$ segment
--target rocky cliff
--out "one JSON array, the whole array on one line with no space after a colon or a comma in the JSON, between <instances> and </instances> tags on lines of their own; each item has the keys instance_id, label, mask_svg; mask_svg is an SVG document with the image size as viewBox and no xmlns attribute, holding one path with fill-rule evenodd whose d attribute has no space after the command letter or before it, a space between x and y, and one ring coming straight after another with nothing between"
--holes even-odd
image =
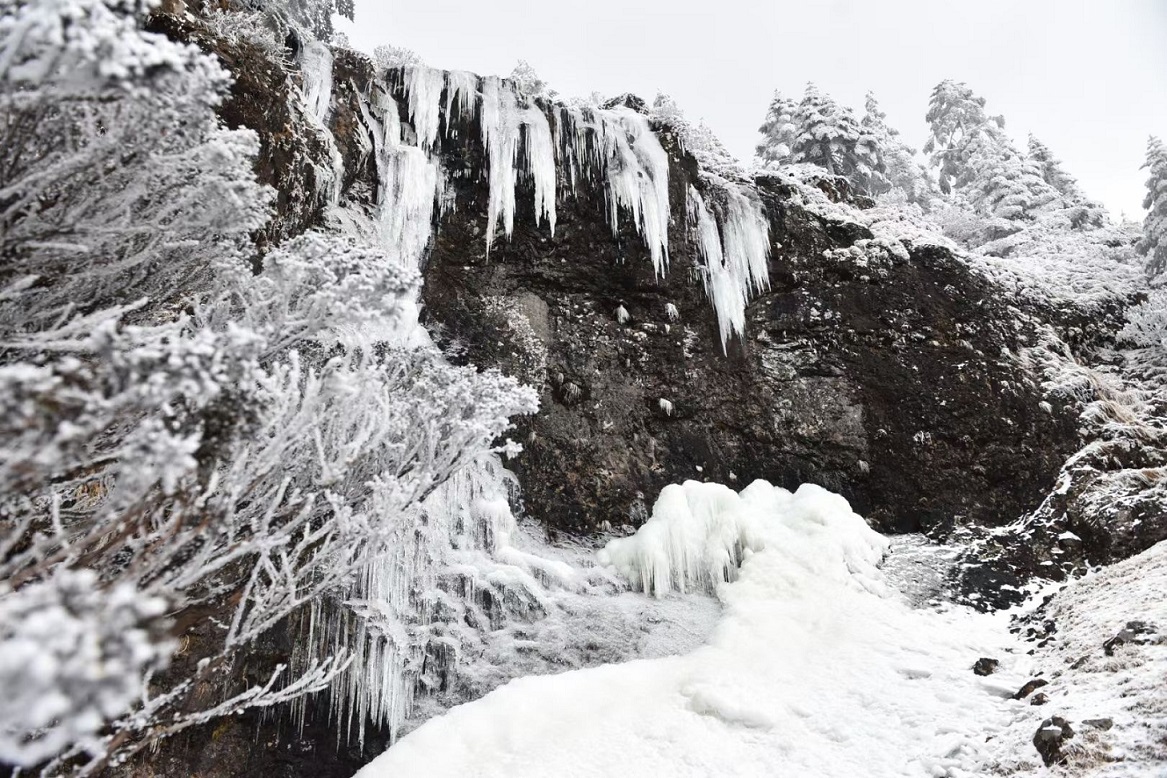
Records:
<instances>
[{"instance_id":1,"label":"rocky cliff","mask_svg":"<svg viewBox=\"0 0 1167 778\"><path fill-rule=\"evenodd\" d=\"M424 258L423 321L451 359L517 376L540 391L542 410L519 429L524 453L510 463L520 481L524 511L555 533L581 535L612 526L641 523L661 487L688 479L745 484L759 477L789 488L808 481L841 493L877 528L886 532L979 533L990 538L971 561L988 565L964 585L992 588L1040 571L1049 558L1030 536L990 531L1045 510L1044 550L1068 522L1097 529L1081 533L1070 564L1128 556L1151 544L1128 538L1077 497L1089 487L1058 488L1062 465L1081 448L1081 399L1050 391L1048 374L1029 355L1066 330L1065 321L1040 310L1026 310L965 258L923 236L895 237L862 215L866 205L837 180L729 171L694 145L682 126L626 98L609 108L642 116L667 156L667 235L657 251L645 222L617 208L608 175L564 176L570 145L559 133L577 113L539 96L524 103L557 132L553 231L534 165L517 168L512 234L496 236L497 192L490 178L495 160L479 104L452 110L458 96L448 77L428 99L443 109L419 126L418 83L407 71L378 72L368 57L342 49L329 56L329 100L315 118L303 106L308 84L300 41L290 37L282 54L214 32L196 18L157 14L155 28L216 53L237 77L223 121L257 131L262 147L258 176L277 191L277 215L256 239L260 251L310 227L335 227L353 214L366 219L391 196L381 154L389 124L415 140L435 129L431 155L443 181ZM327 714L318 714L297 734L263 717L237 719L194 734L135 774L346 775L384 745L383 735L337 755ZM703 211L724 233L735 197L744 197L761 216L766 236L765 281L750 291L740 327L728 327L711 291L710 255L701 236ZM524 131L509 152L515 159L530 158L534 139ZM1151 523L1163 522L1153 501L1131 510ZM457 82L484 92L480 78L462 75ZM257 752L247 748L254 731L269 745ZM1137 464L1162 462L1148 453Z\"/></svg>"}]
</instances>

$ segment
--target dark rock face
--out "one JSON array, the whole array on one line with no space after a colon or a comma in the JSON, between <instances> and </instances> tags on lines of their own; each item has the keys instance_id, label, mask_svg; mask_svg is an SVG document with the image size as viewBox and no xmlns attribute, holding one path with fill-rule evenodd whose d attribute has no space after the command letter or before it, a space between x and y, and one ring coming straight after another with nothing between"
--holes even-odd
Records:
<instances>
[{"instance_id":1,"label":"dark rock face","mask_svg":"<svg viewBox=\"0 0 1167 778\"><path fill-rule=\"evenodd\" d=\"M907 259L870 255L863 264L841 250L870 235L858 225L828 221L799 207L778 181L760 181L774 243L770 266L771 288L749 305L746 340L734 340L723 355L715 317L698 277L698 263L682 210L688 185L701 186L693 159L674 153L671 171L670 269L658 280L640 238L626 225L612 238L602 192L591 190L560 198L556 234L536 227L529 194L520 197L514 238L497 242L487 258L484 238L486 185L471 175L458 178L456 216L442 221L427 269L424 297L429 323L461 346L467 361L520 376L540 389L544 410L522 430L526 452L516 463L528 511L561 530L588 531L603 523L635 523L664 485L691 478L743 485L759 477L789 488L810 481L842 493L881 530L942 532L957 523L1002 524L1036 506L1077 437L1069 418L1041 410L1036 380L1006 357L1026 340L991 286L942 249L916 247ZM468 173L484 169L477 129L470 127L465 140L442 155L445 165ZM622 325L614 313L622 305L632 318ZM677 306L681 320L669 321L667 305Z\"/></svg>"},{"instance_id":2,"label":"dark rock face","mask_svg":"<svg viewBox=\"0 0 1167 778\"><path fill-rule=\"evenodd\" d=\"M331 154L325 138L307 123L299 110L295 90L299 72L254 43L243 40L232 42L216 36L197 17L168 13L155 13L150 18L148 28L179 41L193 43L216 57L234 78L229 94L218 111L224 123L230 129L247 128L256 132L260 142L260 153L256 163L256 179L274 189L276 216L255 236L260 252L320 224L325 204L325 182L321 179L331 167Z\"/></svg>"}]
</instances>

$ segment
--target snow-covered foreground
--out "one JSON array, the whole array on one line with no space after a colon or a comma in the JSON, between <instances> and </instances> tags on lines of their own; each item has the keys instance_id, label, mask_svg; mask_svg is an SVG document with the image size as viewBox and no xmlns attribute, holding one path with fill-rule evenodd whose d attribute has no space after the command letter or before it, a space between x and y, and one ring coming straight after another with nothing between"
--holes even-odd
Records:
<instances>
[{"instance_id":1,"label":"snow-covered foreground","mask_svg":"<svg viewBox=\"0 0 1167 778\"><path fill-rule=\"evenodd\" d=\"M650 521L634 537L612 542L601 556L650 591L662 592L722 576L736 579L716 587L725 611L709 643L685 656L634 661L548 676L521 678L421 726L362 771L361 778L412 776L683 776L973 776L993 757L985 740L1011 723L1009 696L1027 679L1006 670L984 679L970 671L978 656L1003 656L1016 646L1004 617L956 609L917 610L887 584L877 566L889 544L853 513L843 498L809 485L793 494L757 481L738 495L722 485L690 483L665 489Z\"/></svg>"}]
</instances>

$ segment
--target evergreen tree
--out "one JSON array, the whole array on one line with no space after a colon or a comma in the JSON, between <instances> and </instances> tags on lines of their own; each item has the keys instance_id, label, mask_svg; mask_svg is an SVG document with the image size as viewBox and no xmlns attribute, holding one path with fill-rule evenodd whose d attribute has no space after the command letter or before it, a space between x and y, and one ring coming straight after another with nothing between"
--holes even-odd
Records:
<instances>
[{"instance_id":1,"label":"evergreen tree","mask_svg":"<svg viewBox=\"0 0 1167 778\"><path fill-rule=\"evenodd\" d=\"M866 97L865 112L861 125L876 151L879 163L883 166L884 172L882 177L886 184L880 188L880 180L871 180L865 187L868 191L877 194L896 189L903 191L910 202L918 202L925 197L929 183L926 173L915 159L916 151L904 143L898 131L886 124L886 115L881 109L874 95L869 92Z\"/></svg>"},{"instance_id":2,"label":"evergreen tree","mask_svg":"<svg viewBox=\"0 0 1167 778\"><path fill-rule=\"evenodd\" d=\"M819 165L834 174L846 177L861 191L871 194L870 185L886 186L882 176L883 169L872 137L863 129L850 108L837 104L830 96L820 92L812 82L807 87L804 97L796 109L793 119L798 133L794 140L791 157L792 162Z\"/></svg>"},{"instance_id":3,"label":"evergreen tree","mask_svg":"<svg viewBox=\"0 0 1167 778\"><path fill-rule=\"evenodd\" d=\"M924 147L924 153L931 156L931 164L939 169L939 185L942 193L950 194L958 178L968 178L968 167L974 145L984 149L983 141L1007 142L1003 134L1004 120L1001 116L991 117L985 113L985 98L977 97L965 83L946 80L936 86L931 96L929 110L926 117L931 129L931 135Z\"/></svg>"},{"instance_id":4,"label":"evergreen tree","mask_svg":"<svg viewBox=\"0 0 1167 778\"><path fill-rule=\"evenodd\" d=\"M791 154L798 132L794 116L798 107L796 102L783 96L780 92L775 91L764 122L758 129L763 138L756 148L757 159L762 164L785 164L791 162Z\"/></svg>"},{"instance_id":5,"label":"evergreen tree","mask_svg":"<svg viewBox=\"0 0 1167 778\"><path fill-rule=\"evenodd\" d=\"M1002 135L978 134L963 148L968 157L965 168L956 182L976 211L986 216L1015 223L1030 219L1037 211L1060 202L1058 192L1043 179L1038 165L1022 156Z\"/></svg>"},{"instance_id":6,"label":"evergreen tree","mask_svg":"<svg viewBox=\"0 0 1167 778\"><path fill-rule=\"evenodd\" d=\"M1055 189L1070 202L1076 203L1083 202L1085 198L1075 178L1071 176L1063 169L1061 161L1054 156L1047 146L1037 139L1034 135L1030 134L1028 139L1029 159L1038 166L1043 180Z\"/></svg>"},{"instance_id":7,"label":"evergreen tree","mask_svg":"<svg viewBox=\"0 0 1167 778\"><path fill-rule=\"evenodd\" d=\"M1142 167L1149 171L1149 177L1146 183L1147 193L1142 206L1148 210L1144 223L1144 235L1137 247L1140 253L1147 256L1147 273L1154 279L1161 278L1167 269L1167 149L1159 139L1152 136L1149 140L1146 161Z\"/></svg>"}]
</instances>

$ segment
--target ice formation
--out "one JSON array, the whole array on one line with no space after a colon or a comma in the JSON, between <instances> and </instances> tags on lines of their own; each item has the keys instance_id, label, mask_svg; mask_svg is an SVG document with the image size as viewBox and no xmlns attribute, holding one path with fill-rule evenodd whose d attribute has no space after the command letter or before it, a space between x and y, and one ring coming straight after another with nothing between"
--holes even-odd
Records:
<instances>
[{"instance_id":1,"label":"ice formation","mask_svg":"<svg viewBox=\"0 0 1167 778\"><path fill-rule=\"evenodd\" d=\"M740 184L720 180L715 191L724 199L718 220L709 210L702 195L692 185L687 192L687 209L691 226L695 233L700 254L704 262L703 279L706 293L716 313L724 352L731 337L743 334L745 329L745 309L751 297L769 287L768 261L770 250L769 223L759 201L749 196Z\"/></svg>"},{"instance_id":2,"label":"ice formation","mask_svg":"<svg viewBox=\"0 0 1167 778\"><path fill-rule=\"evenodd\" d=\"M441 193L439 187L441 179L438 163L421 148L403 143L397 104L385 91L375 88L364 119L374 128L375 153L378 175L378 196L377 205L382 244L389 255L409 267L418 268L432 234L435 204Z\"/></svg>"},{"instance_id":3,"label":"ice formation","mask_svg":"<svg viewBox=\"0 0 1167 778\"><path fill-rule=\"evenodd\" d=\"M446 75L444 71L424 66L412 66L405 68L405 88L408 95L409 116L417 137L418 146L427 150L432 148L438 137L440 118L441 95L446 84Z\"/></svg>"},{"instance_id":4,"label":"ice formation","mask_svg":"<svg viewBox=\"0 0 1167 778\"><path fill-rule=\"evenodd\" d=\"M448 71L446 75L446 101L445 105L446 133L449 137L456 124L453 120L456 107L462 119L471 120L477 105L478 83L478 75L464 71Z\"/></svg>"},{"instance_id":5,"label":"ice formation","mask_svg":"<svg viewBox=\"0 0 1167 778\"><path fill-rule=\"evenodd\" d=\"M940 611L913 607L887 587L877 566L888 545L839 496L809 485L792 493L757 481L738 494L718 484L689 483L665 489L649 522L634 537L608 546L608 560L652 591L715 583L723 617L705 645L686 655L520 679L421 726L359 773L359 778L420 774L432 776L657 775L684 776L731 775L794 775L917 778L990 774L996 735L1032 709L1024 702L1003 700L1029 677L1023 651L1013 656L1005 619L956 607ZM987 679L968 670L977 656L1002 656L1002 669ZM696 596L662 596L662 603Z\"/></svg>"},{"instance_id":6,"label":"ice formation","mask_svg":"<svg viewBox=\"0 0 1167 778\"><path fill-rule=\"evenodd\" d=\"M305 41L301 50L300 63L303 80L303 93L309 109L322 126L326 123L330 112L333 76L333 57L330 47L314 39Z\"/></svg>"},{"instance_id":7,"label":"ice formation","mask_svg":"<svg viewBox=\"0 0 1167 778\"><path fill-rule=\"evenodd\" d=\"M438 662L454 663L463 641L449 631L452 616L462 617L466 606L459 603L475 600L475 571L502 542L509 538L514 522L507 500L508 479L496 457L487 457L468 470L457 474L425 500L416 514L392 522L392 553L369 566L342 608L314 602L299 648L308 658L351 653L353 669L337 678L329 691L334 720L343 724L344 734L363 743L368 721L386 725L394 736L411 712L418 684L434 684L442 668L432 666ZM471 557L457 564L457 551Z\"/></svg>"},{"instance_id":8,"label":"ice formation","mask_svg":"<svg viewBox=\"0 0 1167 778\"><path fill-rule=\"evenodd\" d=\"M516 170L519 148L526 126L524 164L534 183L537 221L546 218L553 234L556 220L555 206L557 181L555 155L551 132L545 114L536 107L519 108L519 97L510 84L493 75L484 79L480 112L481 132L489 157L489 187L488 220L486 239L488 252L492 245L500 220L504 234L508 239L513 233L515 202Z\"/></svg>"},{"instance_id":9,"label":"ice formation","mask_svg":"<svg viewBox=\"0 0 1167 778\"><path fill-rule=\"evenodd\" d=\"M766 549L766 542L783 534L781 525L812 522L835 536L833 552L840 552L845 567L835 569L866 583L876 579L875 567L888 547L886 541L853 514L844 499L815 486L802 486L797 496L758 480L738 493L721 484L690 481L665 487L654 506L651 517L633 536L610 541L600 554L600 563L614 566L641 590L659 596L696 587L713 590L718 584L735 581L742 562L748 555Z\"/></svg>"},{"instance_id":10,"label":"ice formation","mask_svg":"<svg viewBox=\"0 0 1167 778\"><path fill-rule=\"evenodd\" d=\"M649 127L647 117L629 108L597 109L572 107L560 109L560 144L565 150L564 164L574 192L581 178L603 181L609 208L609 220L614 234L618 231L621 208L627 211L649 250L657 276L663 276L668 267L668 227L670 216L668 189L668 156Z\"/></svg>"}]
</instances>

